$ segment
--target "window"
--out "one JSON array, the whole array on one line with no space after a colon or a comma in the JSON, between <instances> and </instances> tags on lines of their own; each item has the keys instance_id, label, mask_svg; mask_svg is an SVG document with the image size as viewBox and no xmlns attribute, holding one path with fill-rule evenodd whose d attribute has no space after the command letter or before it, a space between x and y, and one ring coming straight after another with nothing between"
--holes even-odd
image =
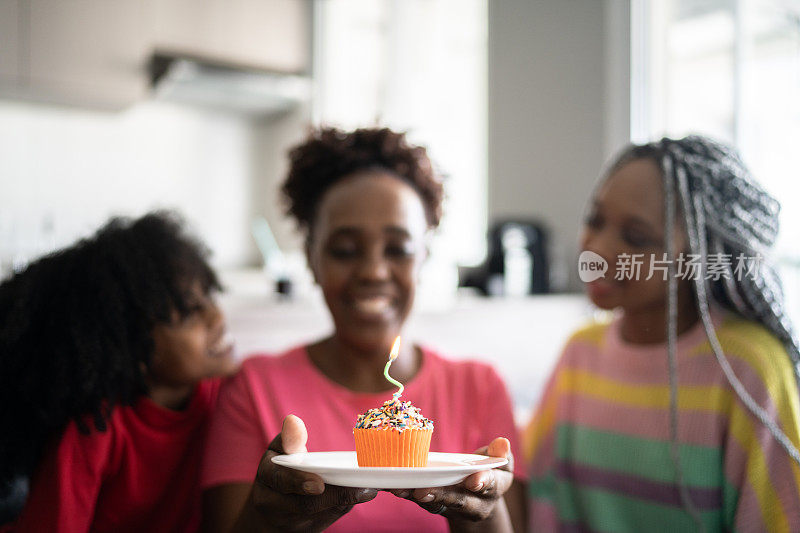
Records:
<instances>
[{"instance_id":1,"label":"window","mask_svg":"<svg viewBox=\"0 0 800 533\"><path fill-rule=\"evenodd\" d=\"M433 248L438 256L464 264L475 264L484 258L486 231L486 106L487 0L317 0L315 17L315 106L313 111L315 123L346 128L384 126L408 132L411 141L426 146L432 159L446 178L445 215L437 244Z\"/></svg>"},{"instance_id":2,"label":"window","mask_svg":"<svg viewBox=\"0 0 800 533\"><path fill-rule=\"evenodd\" d=\"M632 70L632 138L637 142L665 135L682 136L691 133L707 134L738 147L748 165L762 185L782 202L781 233L776 244L776 259L779 263L788 305L795 323L800 327L800 0L634 0L632 4L633 37Z\"/></svg>"}]
</instances>

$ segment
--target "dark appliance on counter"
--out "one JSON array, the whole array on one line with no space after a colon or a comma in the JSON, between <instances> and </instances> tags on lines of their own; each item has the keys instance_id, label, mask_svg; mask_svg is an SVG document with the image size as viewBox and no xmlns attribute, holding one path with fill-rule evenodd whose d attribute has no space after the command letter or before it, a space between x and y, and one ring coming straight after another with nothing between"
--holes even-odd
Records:
<instances>
[{"instance_id":1,"label":"dark appliance on counter","mask_svg":"<svg viewBox=\"0 0 800 533\"><path fill-rule=\"evenodd\" d=\"M494 222L488 234L487 258L482 264L475 267L459 267L459 287L476 287L483 295L494 296L522 296L530 294L541 294L549 292L549 265L547 253L547 232L543 224L533 220L507 219Z\"/></svg>"}]
</instances>

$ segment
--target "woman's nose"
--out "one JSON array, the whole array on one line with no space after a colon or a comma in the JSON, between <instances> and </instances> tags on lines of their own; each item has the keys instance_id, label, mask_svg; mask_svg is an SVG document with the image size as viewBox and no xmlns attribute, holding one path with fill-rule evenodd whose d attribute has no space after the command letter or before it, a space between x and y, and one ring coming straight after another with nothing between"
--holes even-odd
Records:
<instances>
[{"instance_id":1,"label":"woman's nose","mask_svg":"<svg viewBox=\"0 0 800 533\"><path fill-rule=\"evenodd\" d=\"M581 241L582 249L596 253L604 259L610 264L614 256L615 258L614 244L609 231L601 230L592 230L585 232Z\"/></svg>"},{"instance_id":2,"label":"woman's nose","mask_svg":"<svg viewBox=\"0 0 800 533\"><path fill-rule=\"evenodd\" d=\"M206 312L206 320L208 325L210 329L220 329L225 327L225 321L224 314L221 309L217 303L212 301L209 305Z\"/></svg>"},{"instance_id":3,"label":"woman's nose","mask_svg":"<svg viewBox=\"0 0 800 533\"><path fill-rule=\"evenodd\" d=\"M371 280L377 280L382 281L389 278L390 274L390 270L388 262L381 252L373 252L365 255L359 266L359 275L363 278Z\"/></svg>"}]
</instances>

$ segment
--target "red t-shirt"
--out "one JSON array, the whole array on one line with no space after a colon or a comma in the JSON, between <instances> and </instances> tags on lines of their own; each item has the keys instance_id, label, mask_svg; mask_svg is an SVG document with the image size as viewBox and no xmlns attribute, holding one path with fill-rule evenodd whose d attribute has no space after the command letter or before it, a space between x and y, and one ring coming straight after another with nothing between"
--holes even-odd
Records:
<instances>
[{"instance_id":1,"label":"red t-shirt","mask_svg":"<svg viewBox=\"0 0 800 533\"><path fill-rule=\"evenodd\" d=\"M281 430L283 417L291 413L303 419L308 430L308 451L354 450L353 428L358 414L379 406L391 396L391 391L375 394L353 392L331 381L312 364L304 347L298 347L278 357L263 356L246 359L239 373L224 382L210 429L201 481L204 488L227 483L252 483L261 458L271 441ZM430 450L444 452L472 452L499 436L509 437L516 460L515 475L525 477L510 401L504 383L489 365L472 361L451 361L428 349L423 349L422 365L415 377L406 384L402 399L410 401L435 423ZM380 492L373 501L356 506L329 528L331 532L448 531L446 518L426 512L413 502L398 498L386 492Z\"/></svg>"},{"instance_id":2,"label":"red t-shirt","mask_svg":"<svg viewBox=\"0 0 800 533\"><path fill-rule=\"evenodd\" d=\"M81 434L74 421L69 424L57 444L47 449L34 477L27 504L12 531L59 532L176 532L197 531L200 523L199 469L210 412L214 405L219 387L219 379L212 379L199 384L187 408L181 411L173 411L156 404L146 397L140 398L134 406L116 407L112 412L106 432L94 431L87 435Z\"/></svg>"}]
</instances>

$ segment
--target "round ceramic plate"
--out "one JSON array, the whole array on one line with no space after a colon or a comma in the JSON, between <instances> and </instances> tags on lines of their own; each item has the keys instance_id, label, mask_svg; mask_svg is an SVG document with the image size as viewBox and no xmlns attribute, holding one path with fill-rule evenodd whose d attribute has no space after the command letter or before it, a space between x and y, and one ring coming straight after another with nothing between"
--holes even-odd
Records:
<instances>
[{"instance_id":1,"label":"round ceramic plate","mask_svg":"<svg viewBox=\"0 0 800 533\"><path fill-rule=\"evenodd\" d=\"M274 456L271 460L276 464L306 472L318 474L325 483L339 486L384 489L404 489L448 486L459 483L472 473L502 466L508 463L507 459L471 454L430 452L427 467L358 467L355 451L342 452L313 452Z\"/></svg>"}]
</instances>

